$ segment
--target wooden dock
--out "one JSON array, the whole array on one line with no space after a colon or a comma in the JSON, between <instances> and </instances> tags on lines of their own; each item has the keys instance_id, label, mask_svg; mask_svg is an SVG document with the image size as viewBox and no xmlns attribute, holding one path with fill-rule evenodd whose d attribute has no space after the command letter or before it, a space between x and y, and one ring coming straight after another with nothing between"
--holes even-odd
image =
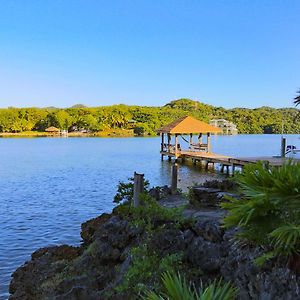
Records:
<instances>
[{"instance_id":1,"label":"wooden dock","mask_svg":"<svg viewBox=\"0 0 300 300\"><path fill-rule=\"evenodd\" d=\"M269 166L280 167L285 163L290 160L290 158L275 156L248 157L232 157L214 153L201 151L178 151L175 156L175 151L161 151L161 156L168 156L170 161L172 157L176 160L179 159L182 161L189 159L195 164L198 162L205 165L206 170L210 166L214 167L217 163L221 168L221 172L224 172L225 168L227 173L230 173L230 168L233 174L236 167L237 167L242 169L245 165L258 163L259 162L266 162ZM292 158L293 162L300 163L300 159Z\"/></svg>"},{"instance_id":2,"label":"wooden dock","mask_svg":"<svg viewBox=\"0 0 300 300\"><path fill-rule=\"evenodd\" d=\"M281 166L290 159L284 157L286 152L285 139L282 139L281 144L281 149L282 156L272 156L268 157L264 156L258 157L232 157L220 154L213 153L211 146L211 134L217 134L221 132L220 128L211 125L195 119L191 117L187 116L176 120L158 129L157 131L161 136L161 159L163 160L164 156L167 156L171 161L172 157L175 161L189 159L195 164L198 162L205 165L206 170L210 166L214 167L216 163L220 166L223 173L225 168L227 173L234 172L236 167L242 169L245 165L252 164L259 162L263 162L267 165L277 167ZM179 142L180 136L183 143L187 144L187 149L182 148L182 146ZM193 135L198 134L197 141L193 141ZM292 159L294 163L300 163L300 159ZM172 136L176 137L173 144L172 142ZM206 133L206 141L203 141L203 137ZM165 142L165 135L167 136L167 140Z\"/></svg>"}]
</instances>

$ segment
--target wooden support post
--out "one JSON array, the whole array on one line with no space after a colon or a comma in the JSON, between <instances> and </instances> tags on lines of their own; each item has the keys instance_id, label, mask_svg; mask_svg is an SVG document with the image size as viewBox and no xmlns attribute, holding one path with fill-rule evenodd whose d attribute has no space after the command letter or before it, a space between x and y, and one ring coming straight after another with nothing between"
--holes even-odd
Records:
<instances>
[{"instance_id":1,"label":"wooden support post","mask_svg":"<svg viewBox=\"0 0 300 300\"><path fill-rule=\"evenodd\" d=\"M281 157L285 157L286 155L286 138L282 137L281 140Z\"/></svg>"},{"instance_id":2,"label":"wooden support post","mask_svg":"<svg viewBox=\"0 0 300 300\"><path fill-rule=\"evenodd\" d=\"M208 170L209 166L209 162L207 161L206 160L205 169L206 170Z\"/></svg>"},{"instance_id":3,"label":"wooden support post","mask_svg":"<svg viewBox=\"0 0 300 300\"><path fill-rule=\"evenodd\" d=\"M167 135L167 149L169 153L170 151L171 138L171 134L169 132Z\"/></svg>"},{"instance_id":4,"label":"wooden support post","mask_svg":"<svg viewBox=\"0 0 300 300\"><path fill-rule=\"evenodd\" d=\"M226 168L226 174L229 175L229 165L227 165Z\"/></svg>"},{"instance_id":5,"label":"wooden support post","mask_svg":"<svg viewBox=\"0 0 300 300\"><path fill-rule=\"evenodd\" d=\"M234 176L235 170L235 166L236 165L232 164L232 176Z\"/></svg>"},{"instance_id":6,"label":"wooden support post","mask_svg":"<svg viewBox=\"0 0 300 300\"><path fill-rule=\"evenodd\" d=\"M224 173L224 164L222 164L221 167L221 173Z\"/></svg>"},{"instance_id":7,"label":"wooden support post","mask_svg":"<svg viewBox=\"0 0 300 300\"><path fill-rule=\"evenodd\" d=\"M198 144L201 145L202 143L202 133L200 133L198 137Z\"/></svg>"},{"instance_id":8,"label":"wooden support post","mask_svg":"<svg viewBox=\"0 0 300 300\"><path fill-rule=\"evenodd\" d=\"M210 133L207 133L207 152L210 153L211 151L211 138Z\"/></svg>"},{"instance_id":9,"label":"wooden support post","mask_svg":"<svg viewBox=\"0 0 300 300\"><path fill-rule=\"evenodd\" d=\"M190 147L193 143L193 135L194 134L190 133L190 138L189 143Z\"/></svg>"},{"instance_id":10,"label":"wooden support post","mask_svg":"<svg viewBox=\"0 0 300 300\"><path fill-rule=\"evenodd\" d=\"M177 163L174 163L172 166L172 173L171 188L171 192L173 195L177 193L177 189L178 173L178 167Z\"/></svg>"},{"instance_id":11,"label":"wooden support post","mask_svg":"<svg viewBox=\"0 0 300 300\"><path fill-rule=\"evenodd\" d=\"M175 134L175 159L177 159L178 155L178 136L179 135Z\"/></svg>"},{"instance_id":12,"label":"wooden support post","mask_svg":"<svg viewBox=\"0 0 300 300\"><path fill-rule=\"evenodd\" d=\"M139 198L140 194L144 191L144 174L139 174L135 172L134 173L134 190L133 201L133 205L134 207L138 207L139 205Z\"/></svg>"},{"instance_id":13,"label":"wooden support post","mask_svg":"<svg viewBox=\"0 0 300 300\"><path fill-rule=\"evenodd\" d=\"M164 133L162 133L161 136L162 140L161 141L161 153L164 149ZM162 153L161 155L161 159L163 162L163 158L164 156Z\"/></svg>"}]
</instances>

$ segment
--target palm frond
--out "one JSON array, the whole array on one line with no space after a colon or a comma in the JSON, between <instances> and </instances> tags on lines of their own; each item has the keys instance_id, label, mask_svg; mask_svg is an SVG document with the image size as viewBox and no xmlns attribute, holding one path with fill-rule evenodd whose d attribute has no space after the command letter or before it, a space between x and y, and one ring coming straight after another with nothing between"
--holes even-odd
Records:
<instances>
[{"instance_id":1,"label":"palm frond","mask_svg":"<svg viewBox=\"0 0 300 300\"><path fill-rule=\"evenodd\" d=\"M206 288L197 290L189 283L183 278L182 278L180 274L176 274L167 272L163 274L162 279L164 287L164 292L162 295L158 295L153 292L147 292L144 298L146 300L234 300L237 295L237 289L233 287L230 283L223 283L222 280L216 281L216 280Z\"/></svg>"},{"instance_id":2,"label":"palm frond","mask_svg":"<svg viewBox=\"0 0 300 300\"><path fill-rule=\"evenodd\" d=\"M202 292L200 297L199 300L232 300L236 298L237 294L237 289L233 287L232 286L229 282L225 283L222 282L222 280L216 281L216 280L211 284Z\"/></svg>"},{"instance_id":3,"label":"palm frond","mask_svg":"<svg viewBox=\"0 0 300 300\"><path fill-rule=\"evenodd\" d=\"M185 279L180 276L180 274L172 274L168 272L163 275L162 280L165 289L165 293L169 299L176 300L192 300L197 299L198 296L196 291L192 289L191 285L188 284Z\"/></svg>"},{"instance_id":4,"label":"palm frond","mask_svg":"<svg viewBox=\"0 0 300 300\"><path fill-rule=\"evenodd\" d=\"M274 247L282 252L287 254L298 253L300 252L300 225L288 224L287 224L276 229L270 233L270 235L273 239Z\"/></svg>"}]
</instances>

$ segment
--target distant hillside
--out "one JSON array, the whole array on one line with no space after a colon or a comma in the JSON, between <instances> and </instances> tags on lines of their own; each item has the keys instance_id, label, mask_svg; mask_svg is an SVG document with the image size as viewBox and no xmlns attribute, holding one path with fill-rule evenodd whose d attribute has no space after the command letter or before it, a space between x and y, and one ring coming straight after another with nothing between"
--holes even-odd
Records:
<instances>
[{"instance_id":1,"label":"distant hillside","mask_svg":"<svg viewBox=\"0 0 300 300\"><path fill-rule=\"evenodd\" d=\"M179 99L170 102L161 107L128 106L123 104L103 107L86 107L80 103L70 108L60 109L52 107L46 108L16 108L0 109L0 132L18 132L35 130L38 131L44 131L46 127L54 126L62 129L77 130L85 129L92 131L100 131L110 129L132 129L135 127L137 131L149 134L155 134L155 129L160 127L175 119L186 115L190 115L206 122L214 118L223 118L236 124L240 133L281 133L282 125L282 121L284 121L284 133L300 133L300 121L297 108L285 108L277 109L269 107L263 107L254 109L240 108L227 109L220 107L216 107L189 99Z\"/></svg>"},{"instance_id":2,"label":"distant hillside","mask_svg":"<svg viewBox=\"0 0 300 300\"><path fill-rule=\"evenodd\" d=\"M88 107L82 104L76 104L70 107L71 108L85 108Z\"/></svg>"}]
</instances>

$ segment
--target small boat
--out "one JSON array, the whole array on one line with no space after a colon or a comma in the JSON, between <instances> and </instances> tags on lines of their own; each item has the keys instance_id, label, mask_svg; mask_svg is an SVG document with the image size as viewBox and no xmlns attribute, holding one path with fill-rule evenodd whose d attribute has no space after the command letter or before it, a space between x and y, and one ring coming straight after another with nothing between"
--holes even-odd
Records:
<instances>
[{"instance_id":1,"label":"small boat","mask_svg":"<svg viewBox=\"0 0 300 300\"><path fill-rule=\"evenodd\" d=\"M287 157L294 158L300 158L300 148L296 148L298 147L294 145L287 145L286 148L286 152L285 152Z\"/></svg>"}]
</instances>

